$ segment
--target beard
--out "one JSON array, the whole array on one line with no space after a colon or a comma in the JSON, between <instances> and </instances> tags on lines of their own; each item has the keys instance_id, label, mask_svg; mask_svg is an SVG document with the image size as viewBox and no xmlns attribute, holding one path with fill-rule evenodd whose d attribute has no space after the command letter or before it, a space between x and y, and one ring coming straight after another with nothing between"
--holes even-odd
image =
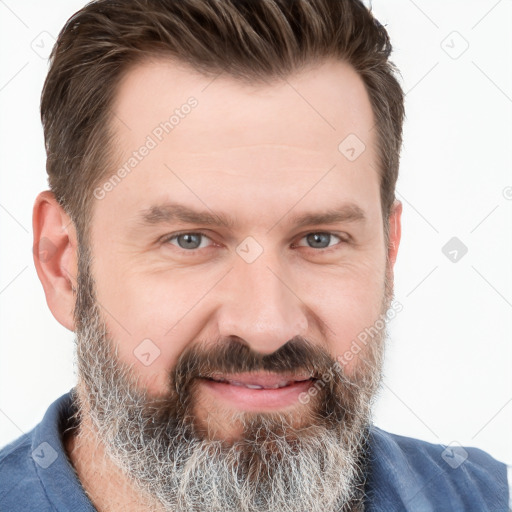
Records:
<instances>
[{"instance_id":1,"label":"beard","mask_svg":"<svg viewBox=\"0 0 512 512\"><path fill-rule=\"evenodd\" d=\"M78 386L73 394L78 419L87 418L96 438L103 446L107 455L137 490L145 504L145 510L211 512L291 512L362 511L364 507L364 488L369 427L373 400L380 385L386 324L357 355L357 362L348 376L342 365L321 347L302 337L293 338L273 353L264 355L252 351L248 345L233 337L210 343L196 342L185 349L170 372L167 392L153 397L139 384L136 369L118 358L118 346L109 335L96 299L88 249L83 247L79 256L75 314ZM276 412L223 411L215 429L203 419L205 407L201 400L199 387L202 378L211 374L261 372L308 374L314 376L311 387L291 410ZM386 276L381 315L389 308L392 292ZM222 425L230 427L239 426L240 435L233 439L222 435Z\"/></svg>"}]
</instances>

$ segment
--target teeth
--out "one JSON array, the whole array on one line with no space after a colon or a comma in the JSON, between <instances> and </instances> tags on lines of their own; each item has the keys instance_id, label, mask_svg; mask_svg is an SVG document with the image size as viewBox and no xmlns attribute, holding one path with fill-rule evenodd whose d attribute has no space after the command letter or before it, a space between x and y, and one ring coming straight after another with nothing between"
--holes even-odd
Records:
<instances>
[{"instance_id":1,"label":"teeth","mask_svg":"<svg viewBox=\"0 0 512 512\"><path fill-rule=\"evenodd\" d=\"M284 387L290 384L293 381L283 381L273 386L260 386L262 385L244 383L236 381L225 381L231 384L237 386L245 387L251 389L276 389Z\"/></svg>"},{"instance_id":2,"label":"teeth","mask_svg":"<svg viewBox=\"0 0 512 512\"><path fill-rule=\"evenodd\" d=\"M299 381L282 381L272 386L260 386L262 385L243 383L238 381L222 379L223 378L216 378L212 379L218 382L227 383L235 386L244 387L251 389L277 389L285 387L295 382L303 382L310 379L306 379Z\"/></svg>"},{"instance_id":3,"label":"teeth","mask_svg":"<svg viewBox=\"0 0 512 512\"><path fill-rule=\"evenodd\" d=\"M283 381L273 386L269 387L269 389L275 389L285 387L292 383L294 381Z\"/></svg>"},{"instance_id":4,"label":"teeth","mask_svg":"<svg viewBox=\"0 0 512 512\"><path fill-rule=\"evenodd\" d=\"M264 387L259 385L247 384L245 384L245 388L246 387L250 389L264 389Z\"/></svg>"}]
</instances>

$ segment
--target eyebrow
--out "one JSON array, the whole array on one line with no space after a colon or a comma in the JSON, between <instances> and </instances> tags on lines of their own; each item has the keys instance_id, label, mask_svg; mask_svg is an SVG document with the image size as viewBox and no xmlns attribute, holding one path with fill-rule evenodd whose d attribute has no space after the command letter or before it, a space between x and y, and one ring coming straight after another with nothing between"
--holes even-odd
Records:
<instances>
[{"instance_id":1,"label":"eyebrow","mask_svg":"<svg viewBox=\"0 0 512 512\"><path fill-rule=\"evenodd\" d=\"M179 221L184 223L195 224L202 224L212 226L219 226L231 229L234 225L233 221L224 215L215 213L211 211L198 211L181 204L170 202L153 206L140 212L139 221L144 225L154 225Z\"/></svg>"},{"instance_id":2,"label":"eyebrow","mask_svg":"<svg viewBox=\"0 0 512 512\"><path fill-rule=\"evenodd\" d=\"M352 203L342 204L337 209L330 209L323 212L317 212L305 213L300 215L292 216L290 220L290 223L298 227L320 224L328 224L352 222L356 222L363 223L366 219L366 215L363 209L357 205Z\"/></svg>"},{"instance_id":3,"label":"eyebrow","mask_svg":"<svg viewBox=\"0 0 512 512\"><path fill-rule=\"evenodd\" d=\"M139 212L137 219L141 224L147 226L177 222L192 224L200 224L210 226L223 227L227 229L232 229L235 225L233 219L223 214L206 210L202 211L195 210L182 204L171 202L161 204L152 206ZM354 203L345 203L336 208L320 212L309 212L301 214L293 215L288 219L287 223L299 227L320 224L331 224L343 222L364 222L367 218L364 210ZM285 218L287 214L281 218Z\"/></svg>"}]
</instances>

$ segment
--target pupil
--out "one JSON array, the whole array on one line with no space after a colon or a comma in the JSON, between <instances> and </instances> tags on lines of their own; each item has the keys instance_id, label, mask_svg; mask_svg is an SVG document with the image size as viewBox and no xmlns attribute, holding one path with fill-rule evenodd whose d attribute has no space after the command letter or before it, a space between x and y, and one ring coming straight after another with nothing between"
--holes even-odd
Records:
<instances>
[{"instance_id":1,"label":"pupil","mask_svg":"<svg viewBox=\"0 0 512 512\"><path fill-rule=\"evenodd\" d=\"M196 234L183 234L185 235L180 235L178 238L179 244L182 248L189 249L193 249L197 248L200 244L200 236L202 235ZM181 244L180 239L185 242Z\"/></svg>"},{"instance_id":2,"label":"pupil","mask_svg":"<svg viewBox=\"0 0 512 512\"><path fill-rule=\"evenodd\" d=\"M308 243L312 245L313 247L318 248L318 247L323 248L328 247L330 235L327 233L316 233L314 234L308 235Z\"/></svg>"}]
</instances>

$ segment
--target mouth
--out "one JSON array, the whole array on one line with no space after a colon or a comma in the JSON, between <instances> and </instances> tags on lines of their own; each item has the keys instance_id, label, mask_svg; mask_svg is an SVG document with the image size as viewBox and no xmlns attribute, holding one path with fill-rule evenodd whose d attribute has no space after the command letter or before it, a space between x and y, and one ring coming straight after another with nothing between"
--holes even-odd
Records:
<instances>
[{"instance_id":1,"label":"mouth","mask_svg":"<svg viewBox=\"0 0 512 512\"><path fill-rule=\"evenodd\" d=\"M245 375L240 374L232 377L230 376L214 376L207 378L210 380L216 382L229 384L235 386L245 387L249 389L278 389L292 385L296 383L312 380L312 376L304 376L289 378L277 375L270 375L272 374L262 375L247 374Z\"/></svg>"},{"instance_id":2,"label":"mouth","mask_svg":"<svg viewBox=\"0 0 512 512\"><path fill-rule=\"evenodd\" d=\"M216 399L240 409L249 410L265 410L285 407L298 403L300 394L306 392L317 379L310 375L281 375L266 373L255 374L247 373L230 375L218 374L200 378L205 388Z\"/></svg>"}]
</instances>

